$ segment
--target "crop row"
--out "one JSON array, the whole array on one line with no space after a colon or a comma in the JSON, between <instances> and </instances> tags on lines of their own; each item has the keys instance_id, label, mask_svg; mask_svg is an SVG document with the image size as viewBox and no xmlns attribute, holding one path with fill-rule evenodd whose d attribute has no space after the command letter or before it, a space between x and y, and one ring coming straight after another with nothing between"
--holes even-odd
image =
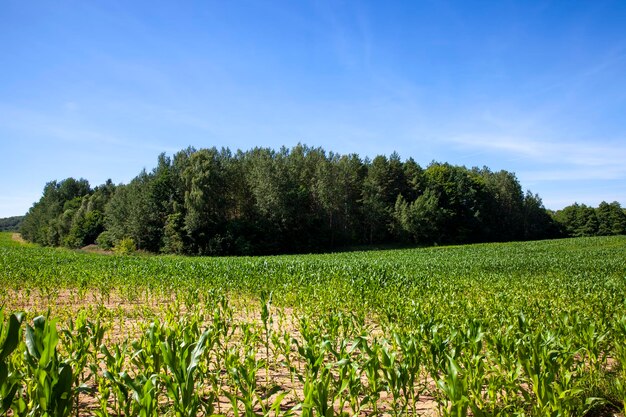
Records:
<instances>
[{"instance_id":1,"label":"crop row","mask_svg":"<svg viewBox=\"0 0 626 417\"><path fill-rule=\"evenodd\" d=\"M3 412L13 415L247 415L395 415L490 416L494 415L577 416L596 409L623 410L626 399L626 237L539 242L303 256L252 258L193 258L142 256L105 256L0 242L1 299L3 314L0 353L0 393Z\"/></svg>"}]
</instances>

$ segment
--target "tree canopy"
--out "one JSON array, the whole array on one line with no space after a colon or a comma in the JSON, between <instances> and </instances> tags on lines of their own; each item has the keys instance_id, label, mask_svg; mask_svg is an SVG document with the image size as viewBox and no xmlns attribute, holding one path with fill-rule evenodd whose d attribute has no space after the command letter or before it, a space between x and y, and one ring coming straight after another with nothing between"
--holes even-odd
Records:
<instances>
[{"instance_id":1,"label":"tree canopy","mask_svg":"<svg viewBox=\"0 0 626 417\"><path fill-rule=\"evenodd\" d=\"M144 170L127 184L114 185L111 181L92 189L86 180L67 179L46 184L42 197L28 212L21 227L24 238L43 245L79 247L97 242L107 247L128 238L140 249L152 252L204 255L223 254L260 254L326 251L348 246L391 243L414 244L441 244L540 239L554 237L625 233L625 215L618 203L603 203L596 209L575 205L551 215L544 207L539 196L523 189L514 174L506 171L493 172L485 167L479 169L434 162L423 168L412 159L402 161L398 153L363 160L357 154L341 155L302 144L290 149L257 148L233 153L227 149L184 149L170 157L160 154L156 166L150 173Z\"/></svg>"},{"instance_id":2,"label":"tree canopy","mask_svg":"<svg viewBox=\"0 0 626 417\"><path fill-rule=\"evenodd\" d=\"M11 216L13 217L1 218L0 219L0 231L18 231L24 218L24 216Z\"/></svg>"}]
</instances>

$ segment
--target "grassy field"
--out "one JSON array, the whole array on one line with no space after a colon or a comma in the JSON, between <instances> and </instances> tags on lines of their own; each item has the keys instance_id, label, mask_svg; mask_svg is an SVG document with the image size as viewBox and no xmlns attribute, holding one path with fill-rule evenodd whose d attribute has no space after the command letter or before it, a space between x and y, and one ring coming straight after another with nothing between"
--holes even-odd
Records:
<instances>
[{"instance_id":1,"label":"grassy field","mask_svg":"<svg viewBox=\"0 0 626 417\"><path fill-rule=\"evenodd\" d=\"M0 297L4 323L0 340L0 411L16 415L82 415L185 416L204 415L253 416L426 415L459 416L471 415L580 416L624 411L626 396L626 237L586 238L549 241L313 255L237 258L188 258L169 256L118 256L45 248L15 242L7 232L0 235Z\"/></svg>"}]
</instances>

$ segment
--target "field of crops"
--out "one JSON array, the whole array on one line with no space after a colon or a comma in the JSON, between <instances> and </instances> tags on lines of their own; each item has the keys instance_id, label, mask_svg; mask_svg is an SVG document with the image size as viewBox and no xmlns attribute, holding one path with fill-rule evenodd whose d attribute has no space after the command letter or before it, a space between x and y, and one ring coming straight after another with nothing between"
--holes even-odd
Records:
<instances>
[{"instance_id":1,"label":"field of crops","mask_svg":"<svg viewBox=\"0 0 626 417\"><path fill-rule=\"evenodd\" d=\"M244 258L188 258L168 256L127 256L94 254L16 243L5 233L0 235L0 415L29 416L158 416L288 416L397 415L484 416L574 416L623 413L626 400L626 237L585 238L550 241L314 255Z\"/></svg>"}]
</instances>

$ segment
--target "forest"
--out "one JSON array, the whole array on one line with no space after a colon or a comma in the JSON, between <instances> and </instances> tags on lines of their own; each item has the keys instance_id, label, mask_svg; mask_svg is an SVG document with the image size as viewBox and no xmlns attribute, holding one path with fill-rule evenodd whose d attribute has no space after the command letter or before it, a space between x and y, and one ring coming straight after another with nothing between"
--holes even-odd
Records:
<instances>
[{"instance_id":1,"label":"forest","mask_svg":"<svg viewBox=\"0 0 626 417\"><path fill-rule=\"evenodd\" d=\"M42 245L78 248L93 244L109 249L122 244L148 252L199 255L246 255L332 251L369 245L423 245L530 240L561 237L626 234L626 213L617 202L600 204L598 208L575 204L554 213L545 209L539 196L523 189L515 175L507 171L492 172L489 168L469 168L434 161L424 168L410 158L403 161L397 153L362 159L356 154L343 155L300 144L290 149L257 148L233 153L228 149L184 149L171 156L159 154L156 167L150 171L143 170L127 184L114 184L111 180L93 189L87 180L70 178L46 183L41 199L33 205L23 220L20 230L25 239Z\"/></svg>"},{"instance_id":2,"label":"forest","mask_svg":"<svg viewBox=\"0 0 626 417\"><path fill-rule=\"evenodd\" d=\"M0 232L11 231L15 231L19 230L22 221L25 216L11 216L13 217L0 218Z\"/></svg>"}]
</instances>

